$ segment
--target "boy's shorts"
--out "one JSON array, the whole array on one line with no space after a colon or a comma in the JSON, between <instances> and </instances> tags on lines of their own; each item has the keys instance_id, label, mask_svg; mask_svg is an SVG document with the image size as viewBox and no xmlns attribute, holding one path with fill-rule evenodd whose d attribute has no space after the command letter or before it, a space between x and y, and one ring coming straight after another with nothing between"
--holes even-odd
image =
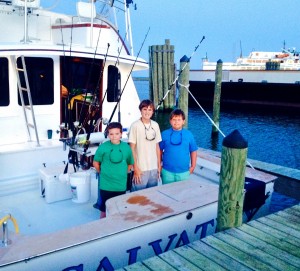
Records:
<instances>
[{"instance_id":1,"label":"boy's shorts","mask_svg":"<svg viewBox=\"0 0 300 271\"><path fill-rule=\"evenodd\" d=\"M147 188L153 187L158 185L158 173L157 169L152 169L154 170L144 171L142 172L141 179L141 184L136 184L132 183L132 187L131 192L136 191Z\"/></svg>"},{"instance_id":2,"label":"boy's shorts","mask_svg":"<svg viewBox=\"0 0 300 271\"><path fill-rule=\"evenodd\" d=\"M124 192L108 191L100 189L101 201L100 207L100 211L105 212L106 212L106 201L111 198L121 195L125 194L126 192L125 190Z\"/></svg>"},{"instance_id":3,"label":"boy's shorts","mask_svg":"<svg viewBox=\"0 0 300 271\"><path fill-rule=\"evenodd\" d=\"M186 180L188 180L190 175L190 172L188 171L180 173L176 173L168 171L164 169L163 168L161 173L162 177L162 183L165 184L181 181Z\"/></svg>"}]
</instances>

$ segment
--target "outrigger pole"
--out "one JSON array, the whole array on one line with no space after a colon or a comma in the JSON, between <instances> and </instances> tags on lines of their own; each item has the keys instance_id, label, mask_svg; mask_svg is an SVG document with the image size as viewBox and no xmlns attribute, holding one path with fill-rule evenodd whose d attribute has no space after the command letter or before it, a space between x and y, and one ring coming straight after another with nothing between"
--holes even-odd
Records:
<instances>
[{"instance_id":1,"label":"outrigger pole","mask_svg":"<svg viewBox=\"0 0 300 271\"><path fill-rule=\"evenodd\" d=\"M177 76L173 82L169 87L168 90L164 96L159 102L157 107L156 110L158 110L162 103L169 93L175 84L181 74L186 67L187 65L190 61L192 57L195 53L202 42L205 38L205 36L203 36L201 40L198 45L197 45L192 53L185 64L179 72Z\"/></svg>"},{"instance_id":2,"label":"outrigger pole","mask_svg":"<svg viewBox=\"0 0 300 271\"><path fill-rule=\"evenodd\" d=\"M131 74L132 74L133 69L136 63L140 53L142 49L147 37L150 30L150 27L149 27L147 32L145 36L141 46L137 55L131 69L126 81L120 94L118 98L118 100L115 106L109 119L108 123L110 123L120 102L121 98L126 86ZM106 128L105 131L106 133Z\"/></svg>"}]
</instances>

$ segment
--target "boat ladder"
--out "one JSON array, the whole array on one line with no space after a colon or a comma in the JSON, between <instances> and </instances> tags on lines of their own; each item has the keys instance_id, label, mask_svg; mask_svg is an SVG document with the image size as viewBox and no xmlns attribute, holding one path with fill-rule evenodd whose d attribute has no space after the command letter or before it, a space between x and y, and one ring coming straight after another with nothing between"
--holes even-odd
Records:
<instances>
[{"instance_id":1,"label":"boat ladder","mask_svg":"<svg viewBox=\"0 0 300 271\"><path fill-rule=\"evenodd\" d=\"M39 138L37 128L35 117L32 100L30 89L27 72L25 61L25 57L24 56L20 56L21 62L17 61L17 59L14 55L12 58L12 62L14 66L16 73L18 89L22 106L28 134L29 141L32 141L32 137L31 134L30 129L34 129L37 145L38 146L40 146ZM27 96L28 104L25 104L25 102L24 97L27 93ZM31 113L31 123L29 122L30 116L30 111Z\"/></svg>"}]
</instances>

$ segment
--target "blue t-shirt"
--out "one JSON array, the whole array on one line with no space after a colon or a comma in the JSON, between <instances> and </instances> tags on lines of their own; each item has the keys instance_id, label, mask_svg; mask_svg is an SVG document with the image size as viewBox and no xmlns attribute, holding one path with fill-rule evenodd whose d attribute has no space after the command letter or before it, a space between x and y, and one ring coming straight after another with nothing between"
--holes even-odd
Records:
<instances>
[{"instance_id":1,"label":"blue t-shirt","mask_svg":"<svg viewBox=\"0 0 300 271\"><path fill-rule=\"evenodd\" d=\"M188 171L190 166L190 153L197 150L198 148L193 135L190 131L186 129L179 130L174 130L170 128L162 132L162 140L159 144L160 148L163 152L163 159L162 157L163 164L163 168L168 171L176 173L180 173Z\"/></svg>"}]
</instances>

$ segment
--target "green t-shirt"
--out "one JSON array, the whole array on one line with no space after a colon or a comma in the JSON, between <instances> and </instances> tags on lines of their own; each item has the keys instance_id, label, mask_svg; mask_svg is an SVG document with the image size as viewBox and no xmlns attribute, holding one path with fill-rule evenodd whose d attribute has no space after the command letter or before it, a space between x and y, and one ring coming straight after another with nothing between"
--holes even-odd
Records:
<instances>
[{"instance_id":1,"label":"green t-shirt","mask_svg":"<svg viewBox=\"0 0 300 271\"><path fill-rule=\"evenodd\" d=\"M100 162L100 174L99 185L100 189L108 191L115 191L119 192L126 191L127 175L128 165L133 165L134 160L130 146L126 143L121 141L120 144L112 144L111 141L106 141L98 147L94 157L94 161Z\"/></svg>"}]
</instances>

